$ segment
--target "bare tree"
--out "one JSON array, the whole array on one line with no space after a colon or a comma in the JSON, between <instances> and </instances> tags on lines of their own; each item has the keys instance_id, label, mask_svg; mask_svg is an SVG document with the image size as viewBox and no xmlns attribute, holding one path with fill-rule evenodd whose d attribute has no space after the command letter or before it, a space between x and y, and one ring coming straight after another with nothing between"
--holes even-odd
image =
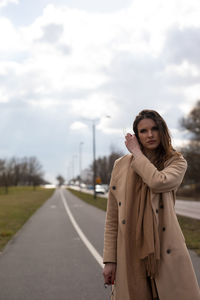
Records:
<instances>
[{"instance_id":1,"label":"bare tree","mask_svg":"<svg viewBox=\"0 0 200 300\"><path fill-rule=\"evenodd\" d=\"M21 158L12 157L14 158L8 159L1 159L0 162L0 186L4 186L5 187L5 191L8 192L8 190L9 186L26 185L32 185L35 190L36 185L42 184L46 182L43 178L42 166L41 165L36 157L32 157L28 158L26 157L19 159Z\"/></svg>"},{"instance_id":2,"label":"bare tree","mask_svg":"<svg viewBox=\"0 0 200 300\"><path fill-rule=\"evenodd\" d=\"M0 161L0 186L1 186L5 187L5 191L7 194L8 190L8 180L6 166L6 160L2 159Z\"/></svg>"},{"instance_id":3,"label":"bare tree","mask_svg":"<svg viewBox=\"0 0 200 300\"><path fill-rule=\"evenodd\" d=\"M96 174L98 178L100 178L102 183L105 184L109 184L113 167L115 160L122 156L123 154L122 152L117 150L112 147L111 150L112 150L110 154L111 155L100 157L96 160ZM92 166L91 164L90 169L93 170L93 165Z\"/></svg>"},{"instance_id":4,"label":"bare tree","mask_svg":"<svg viewBox=\"0 0 200 300\"><path fill-rule=\"evenodd\" d=\"M189 144L185 147L182 147L181 150L188 163L188 168L184 179L184 183L187 184L194 184L196 188L196 192L200 192L200 101L197 101L197 102L194 108L189 113L187 117L182 118L180 122L182 127L183 128L187 130L190 135L190 140Z\"/></svg>"},{"instance_id":5,"label":"bare tree","mask_svg":"<svg viewBox=\"0 0 200 300\"><path fill-rule=\"evenodd\" d=\"M20 165L21 163L19 158L13 157L12 159L11 157L10 164L12 171L12 184L15 186L19 185L21 173L20 172Z\"/></svg>"},{"instance_id":6,"label":"bare tree","mask_svg":"<svg viewBox=\"0 0 200 300\"><path fill-rule=\"evenodd\" d=\"M200 144L200 100L198 100L194 108L189 113L187 117L182 118L180 122L182 127L188 130L192 135L192 139L199 142Z\"/></svg>"},{"instance_id":7,"label":"bare tree","mask_svg":"<svg viewBox=\"0 0 200 300\"><path fill-rule=\"evenodd\" d=\"M56 178L58 182L58 185L61 186L65 183L65 180L63 176L62 175L58 175Z\"/></svg>"},{"instance_id":8,"label":"bare tree","mask_svg":"<svg viewBox=\"0 0 200 300\"><path fill-rule=\"evenodd\" d=\"M30 157L28 161L28 171L29 185L32 185L34 188L42 182L43 182L42 178L43 176L42 167L40 163L36 157Z\"/></svg>"}]
</instances>

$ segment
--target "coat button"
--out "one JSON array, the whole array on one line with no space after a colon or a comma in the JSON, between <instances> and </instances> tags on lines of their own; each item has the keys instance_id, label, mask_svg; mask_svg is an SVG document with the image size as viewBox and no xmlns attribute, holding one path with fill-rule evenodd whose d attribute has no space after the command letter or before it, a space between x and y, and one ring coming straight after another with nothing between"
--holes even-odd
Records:
<instances>
[{"instance_id":1,"label":"coat button","mask_svg":"<svg viewBox=\"0 0 200 300\"><path fill-rule=\"evenodd\" d=\"M164 227L161 229L164 231L167 229Z\"/></svg>"},{"instance_id":2,"label":"coat button","mask_svg":"<svg viewBox=\"0 0 200 300\"><path fill-rule=\"evenodd\" d=\"M156 209L156 213L158 213L158 209Z\"/></svg>"},{"instance_id":3,"label":"coat button","mask_svg":"<svg viewBox=\"0 0 200 300\"><path fill-rule=\"evenodd\" d=\"M116 190L116 186L112 186L112 189L115 190Z\"/></svg>"},{"instance_id":4,"label":"coat button","mask_svg":"<svg viewBox=\"0 0 200 300\"><path fill-rule=\"evenodd\" d=\"M163 209L164 207L163 203L162 205L161 203L160 208Z\"/></svg>"},{"instance_id":5,"label":"coat button","mask_svg":"<svg viewBox=\"0 0 200 300\"><path fill-rule=\"evenodd\" d=\"M125 224L127 222L124 220L122 220L122 224Z\"/></svg>"},{"instance_id":6,"label":"coat button","mask_svg":"<svg viewBox=\"0 0 200 300\"><path fill-rule=\"evenodd\" d=\"M119 202L119 206L121 206L121 202Z\"/></svg>"},{"instance_id":7,"label":"coat button","mask_svg":"<svg viewBox=\"0 0 200 300\"><path fill-rule=\"evenodd\" d=\"M170 249L167 249L167 252L168 254L172 252L171 251Z\"/></svg>"}]
</instances>

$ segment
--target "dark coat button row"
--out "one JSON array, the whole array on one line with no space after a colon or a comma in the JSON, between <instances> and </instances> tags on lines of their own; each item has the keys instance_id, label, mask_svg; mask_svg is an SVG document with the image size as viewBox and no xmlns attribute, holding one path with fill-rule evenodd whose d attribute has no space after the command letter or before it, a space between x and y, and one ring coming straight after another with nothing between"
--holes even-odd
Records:
<instances>
[{"instance_id":1,"label":"dark coat button row","mask_svg":"<svg viewBox=\"0 0 200 300\"><path fill-rule=\"evenodd\" d=\"M115 190L116 190L116 186L112 186L112 189Z\"/></svg>"},{"instance_id":2,"label":"dark coat button row","mask_svg":"<svg viewBox=\"0 0 200 300\"><path fill-rule=\"evenodd\" d=\"M121 206L121 202L119 202L119 206Z\"/></svg>"},{"instance_id":3,"label":"dark coat button row","mask_svg":"<svg viewBox=\"0 0 200 300\"><path fill-rule=\"evenodd\" d=\"M169 249L168 248L166 252L169 254L171 253L171 250Z\"/></svg>"},{"instance_id":4,"label":"dark coat button row","mask_svg":"<svg viewBox=\"0 0 200 300\"><path fill-rule=\"evenodd\" d=\"M122 224L125 224L126 222L125 218L123 221L122 219ZM167 229L164 227L161 229L164 231ZM168 249L167 252L168 253L170 253L172 251Z\"/></svg>"}]
</instances>

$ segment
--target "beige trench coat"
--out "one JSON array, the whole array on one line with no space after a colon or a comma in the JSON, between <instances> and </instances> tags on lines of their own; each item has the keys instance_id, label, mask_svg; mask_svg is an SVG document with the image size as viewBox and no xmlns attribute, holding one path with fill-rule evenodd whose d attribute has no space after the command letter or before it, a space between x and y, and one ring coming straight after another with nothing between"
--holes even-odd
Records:
<instances>
[{"instance_id":1,"label":"beige trench coat","mask_svg":"<svg viewBox=\"0 0 200 300\"><path fill-rule=\"evenodd\" d=\"M116 278L114 290L114 300L136 300L129 298L125 258L125 241L126 211L126 202L132 200L127 198L127 178L131 168L141 176L143 180L150 188L151 192L152 208L157 220L159 230L161 245L161 260L159 272L159 276L155 278L159 296L159 300L200 300L200 292L189 254L186 246L184 237L180 228L176 215L174 207L175 203L175 193L182 181L187 165L186 161L182 156L177 158L175 161L171 159L166 162L165 167L162 171L158 171L152 163L143 155L134 160L131 154L122 157L115 162L111 178L107 209L104 238L104 245L103 262L117 262L117 267ZM163 205L160 207L160 193L162 193L162 199Z\"/></svg>"}]
</instances>

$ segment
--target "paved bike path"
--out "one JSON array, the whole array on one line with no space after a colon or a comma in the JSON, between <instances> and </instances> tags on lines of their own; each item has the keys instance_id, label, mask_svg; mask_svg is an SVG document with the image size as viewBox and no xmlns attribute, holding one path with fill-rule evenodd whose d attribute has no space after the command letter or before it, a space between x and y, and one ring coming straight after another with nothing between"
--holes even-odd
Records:
<instances>
[{"instance_id":1,"label":"paved bike path","mask_svg":"<svg viewBox=\"0 0 200 300\"><path fill-rule=\"evenodd\" d=\"M102 270L100 266L83 243L73 226L66 212L59 189L54 194L29 220L11 241L0 256L0 300L98 300L109 299L110 290L104 290L103 285ZM67 191L62 189L62 191L71 212L81 229L98 252L102 256L105 213L102 211L82 201ZM194 252L190 251L195 270L200 284L200 259Z\"/></svg>"},{"instance_id":2,"label":"paved bike path","mask_svg":"<svg viewBox=\"0 0 200 300\"><path fill-rule=\"evenodd\" d=\"M0 256L0 300L95 300L108 299L108 293L103 286L102 270L80 239L72 225L67 215L58 190L54 194L29 220L11 241Z\"/></svg>"}]
</instances>

